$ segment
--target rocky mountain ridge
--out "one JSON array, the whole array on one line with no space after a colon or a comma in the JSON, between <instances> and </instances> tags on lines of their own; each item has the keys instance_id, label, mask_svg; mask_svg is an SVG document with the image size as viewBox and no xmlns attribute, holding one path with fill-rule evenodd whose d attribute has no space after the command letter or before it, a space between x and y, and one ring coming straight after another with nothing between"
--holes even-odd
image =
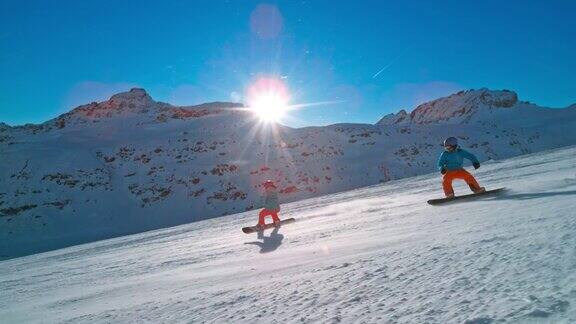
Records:
<instances>
[{"instance_id":1,"label":"rocky mountain ridge","mask_svg":"<svg viewBox=\"0 0 576 324\"><path fill-rule=\"evenodd\" d=\"M0 256L9 257L115 236L144 231L258 208L262 182L270 178L278 183L282 203L376 184L435 171L436 158L442 149L440 144L446 136L458 136L463 147L475 153L481 161L494 160L575 144L576 110L573 106L563 109L550 109L519 101L516 94L510 91L470 90L420 105L410 113L404 111L385 117L376 124L343 124L295 129L279 125L265 125L239 104L219 103L182 107L154 101L142 88L112 96L108 101L84 105L43 124L12 127L0 124L0 241L12 242L0 248Z\"/></svg>"}]
</instances>

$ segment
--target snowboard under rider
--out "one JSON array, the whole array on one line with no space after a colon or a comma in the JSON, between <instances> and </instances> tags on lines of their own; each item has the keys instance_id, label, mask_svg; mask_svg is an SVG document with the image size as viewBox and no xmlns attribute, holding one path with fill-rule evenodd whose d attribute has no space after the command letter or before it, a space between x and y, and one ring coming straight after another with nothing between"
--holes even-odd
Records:
<instances>
[{"instance_id":1,"label":"snowboard under rider","mask_svg":"<svg viewBox=\"0 0 576 324\"><path fill-rule=\"evenodd\" d=\"M263 183L264 191L264 195L261 199L263 209L259 213L259 218L257 226L261 227L265 225L265 216L271 216L273 220L274 224L278 224L280 221L278 214L280 210L280 206L278 200L278 192L275 190L277 189L273 181L267 180Z\"/></svg>"},{"instance_id":2,"label":"snowboard under rider","mask_svg":"<svg viewBox=\"0 0 576 324\"><path fill-rule=\"evenodd\" d=\"M443 180L442 184L444 192L447 198L454 197L454 191L452 185L453 180L458 179L463 179L474 193L480 193L485 191L485 188L480 186L474 177L467 171L463 167L464 158L472 162L475 169L479 168L480 164L476 156L458 147L458 140L454 137L449 137L444 142L444 146L445 150L441 154L438 161L438 168L443 176Z\"/></svg>"}]
</instances>

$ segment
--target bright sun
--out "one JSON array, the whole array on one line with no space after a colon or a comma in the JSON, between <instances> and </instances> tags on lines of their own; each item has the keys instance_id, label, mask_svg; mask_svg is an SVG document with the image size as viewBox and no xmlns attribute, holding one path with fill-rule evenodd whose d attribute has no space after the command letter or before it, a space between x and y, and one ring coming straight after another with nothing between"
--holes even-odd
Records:
<instances>
[{"instance_id":1,"label":"bright sun","mask_svg":"<svg viewBox=\"0 0 576 324\"><path fill-rule=\"evenodd\" d=\"M288 100L288 93L287 88L281 80L274 78L260 78L251 86L248 92L248 97L250 109L264 122L279 122L286 114L289 109Z\"/></svg>"},{"instance_id":2,"label":"bright sun","mask_svg":"<svg viewBox=\"0 0 576 324\"><path fill-rule=\"evenodd\" d=\"M269 122L277 122L281 120L285 115L288 109L287 102L279 94L273 93L264 93L257 96L250 105L251 109L255 112L262 121Z\"/></svg>"}]
</instances>

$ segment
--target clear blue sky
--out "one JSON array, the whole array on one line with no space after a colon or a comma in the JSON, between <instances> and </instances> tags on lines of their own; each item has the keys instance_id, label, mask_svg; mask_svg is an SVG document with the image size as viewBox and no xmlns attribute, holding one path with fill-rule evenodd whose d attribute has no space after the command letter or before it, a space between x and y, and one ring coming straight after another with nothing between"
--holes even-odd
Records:
<instances>
[{"instance_id":1,"label":"clear blue sky","mask_svg":"<svg viewBox=\"0 0 576 324\"><path fill-rule=\"evenodd\" d=\"M321 125L339 122L375 122L384 114L466 88L504 88L517 91L521 98L544 106L563 107L576 102L576 1L400 1L269 1L136 1L103 0L83 1L39 1L1 0L0 5L0 121L13 125L48 120L82 103L105 99L111 94L137 86L145 88L157 100L179 104L196 104L209 101L229 101L241 99L248 85L259 75L283 77L292 94L291 104L334 101L339 103L316 106L298 112L292 126Z\"/></svg>"}]
</instances>

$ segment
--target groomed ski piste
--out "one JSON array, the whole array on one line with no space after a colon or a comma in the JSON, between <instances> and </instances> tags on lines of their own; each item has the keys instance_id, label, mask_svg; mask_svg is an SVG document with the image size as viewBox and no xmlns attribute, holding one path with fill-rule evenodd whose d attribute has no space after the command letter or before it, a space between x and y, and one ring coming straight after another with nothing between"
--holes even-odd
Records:
<instances>
[{"instance_id":1,"label":"groomed ski piste","mask_svg":"<svg viewBox=\"0 0 576 324\"><path fill-rule=\"evenodd\" d=\"M158 323L298 323L302 322L345 323L575 323L576 318L576 148L572 147L486 163L473 173L486 188L508 187L504 195L431 207L425 200L441 196L440 174L431 174L283 205L280 217L296 217L296 222L273 231L268 229L260 241L256 234L242 234L241 227L256 223L256 211L207 220L186 225L92 243L0 262L0 321L7 323L105 322ZM455 186L457 194L469 193L461 182Z\"/></svg>"}]
</instances>

